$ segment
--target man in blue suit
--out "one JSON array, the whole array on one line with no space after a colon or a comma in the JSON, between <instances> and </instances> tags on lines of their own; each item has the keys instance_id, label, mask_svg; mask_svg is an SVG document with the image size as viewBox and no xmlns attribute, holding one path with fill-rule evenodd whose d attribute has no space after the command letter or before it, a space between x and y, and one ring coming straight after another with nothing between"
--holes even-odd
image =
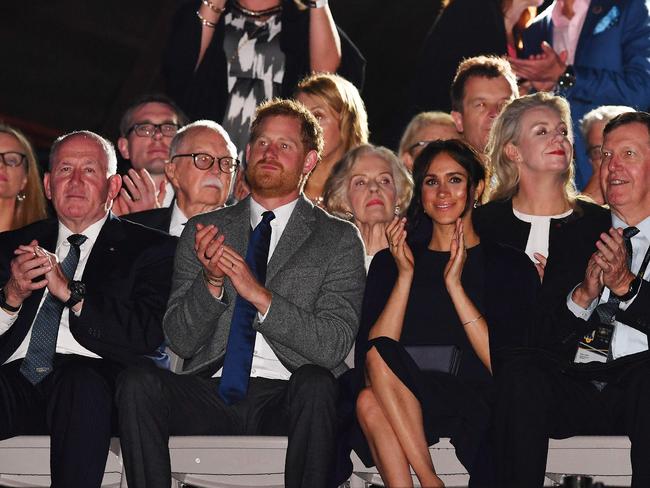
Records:
<instances>
[{"instance_id":1,"label":"man in blue suit","mask_svg":"<svg viewBox=\"0 0 650 488\"><path fill-rule=\"evenodd\" d=\"M579 122L587 112L601 105L628 105L640 110L647 110L650 104L650 0L555 0L545 11L540 14L524 33L524 59L509 59L517 75L530 81L535 89L555 90L570 102L573 117L577 160L576 183L579 188L584 188L591 175L591 168L585 152L584 141L579 130Z\"/></svg>"}]
</instances>

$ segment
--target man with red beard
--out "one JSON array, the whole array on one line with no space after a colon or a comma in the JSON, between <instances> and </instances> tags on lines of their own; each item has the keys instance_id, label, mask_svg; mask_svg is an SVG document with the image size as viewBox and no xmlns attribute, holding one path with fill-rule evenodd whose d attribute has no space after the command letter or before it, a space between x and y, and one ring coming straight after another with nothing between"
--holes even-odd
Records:
<instances>
[{"instance_id":1,"label":"man with red beard","mask_svg":"<svg viewBox=\"0 0 650 488\"><path fill-rule=\"evenodd\" d=\"M170 348L184 359L183 376L150 367L133 368L119 378L117 400L123 410L120 414L120 435L129 487L169 486L171 479L168 443L169 435L289 435L285 474L285 487L325 487L334 452L336 421L337 377L347 369L344 363L357 331L365 277L363 244L355 228L314 206L301 194L304 180L320 158L323 146L322 131L313 115L299 102L275 99L258 107L246 151L248 163L246 173L252 194L236 205L190 218L179 240L171 295L163 326Z\"/></svg>"}]
</instances>

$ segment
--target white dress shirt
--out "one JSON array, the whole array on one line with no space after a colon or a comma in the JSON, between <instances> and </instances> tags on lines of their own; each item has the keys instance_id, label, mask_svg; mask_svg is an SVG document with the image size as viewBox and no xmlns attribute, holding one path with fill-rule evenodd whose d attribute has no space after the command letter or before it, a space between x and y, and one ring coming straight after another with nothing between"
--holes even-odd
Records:
<instances>
[{"instance_id":1,"label":"white dress shirt","mask_svg":"<svg viewBox=\"0 0 650 488\"><path fill-rule=\"evenodd\" d=\"M250 377L261 377L271 379L277 379L288 380L291 374L279 360L263 336L257 331L253 355ZM273 210L275 217L270 223L271 227L271 235L267 263L269 262L297 203L297 199ZM250 202L250 224L253 229L261 222L263 213L268 211L258 203L251 197ZM268 309L264 315L258 313L258 318L261 323L268 313ZM222 372L222 367L214 376L221 376Z\"/></svg>"},{"instance_id":2,"label":"white dress shirt","mask_svg":"<svg viewBox=\"0 0 650 488\"><path fill-rule=\"evenodd\" d=\"M648 339L646 334L634 328L615 320L613 323L614 329L610 347L613 359L648 350ZM650 245L650 216L635 226L641 231L631 238L633 252L631 268L632 273L638 273L646 253ZM567 300L567 305L576 317L588 320L598 305L608 301L611 292L608 288L604 288L599 298L594 300L586 310L581 307L572 300L573 289L569 294ZM612 227L625 229L628 225L612 213ZM626 310L635 300L636 296L618 305L621 310ZM650 275L650 266L645 270L644 279L647 280ZM642 280L642 286L646 285Z\"/></svg>"},{"instance_id":3,"label":"white dress shirt","mask_svg":"<svg viewBox=\"0 0 650 488\"><path fill-rule=\"evenodd\" d=\"M169 230L169 234L173 236L180 236L188 220L188 219L183 212L178 206L176 201L174 201L173 206L171 220Z\"/></svg>"},{"instance_id":4,"label":"white dress shirt","mask_svg":"<svg viewBox=\"0 0 650 488\"><path fill-rule=\"evenodd\" d=\"M88 350L78 343L70 331L69 324L69 315L70 311L69 307L64 307L60 323L56 347L56 353L65 354L75 354L88 357L99 358L99 356ZM81 280L89 256L96 240L102 228L108 217L108 215L80 232L88 238L80 247L80 258L74 276L74 280ZM59 221L58 237L55 252L60 263L64 260L70 250L70 244L67 239L73 232ZM12 315L0 308L0 335L5 333L15 322L20 312ZM29 344L34 323L21 344L14 353L7 361L7 363L25 357ZM49 291L46 289L40 302L35 318L38 314Z\"/></svg>"},{"instance_id":5,"label":"white dress shirt","mask_svg":"<svg viewBox=\"0 0 650 488\"><path fill-rule=\"evenodd\" d=\"M559 215L545 216L531 215L520 212L513 208L514 215L520 220L531 224L527 242L525 252L534 263L538 262L533 253L538 253L548 258L550 228L551 219L557 219L569 216L573 211L573 209Z\"/></svg>"},{"instance_id":6,"label":"white dress shirt","mask_svg":"<svg viewBox=\"0 0 650 488\"><path fill-rule=\"evenodd\" d=\"M579 39L590 5L590 0L574 0L573 5L574 16L570 19L563 15L562 10L564 4L564 0L558 0L555 4L552 14L553 30L553 48L559 54L566 49L568 55L566 63L570 65L574 64L576 50Z\"/></svg>"},{"instance_id":7,"label":"white dress shirt","mask_svg":"<svg viewBox=\"0 0 650 488\"><path fill-rule=\"evenodd\" d=\"M162 203L162 207L169 207L174 199L175 195L175 191L173 186L172 185L169 181L166 181L165 185L166 189L166 191L164 199Z\"/></svg>"}]
</instances>

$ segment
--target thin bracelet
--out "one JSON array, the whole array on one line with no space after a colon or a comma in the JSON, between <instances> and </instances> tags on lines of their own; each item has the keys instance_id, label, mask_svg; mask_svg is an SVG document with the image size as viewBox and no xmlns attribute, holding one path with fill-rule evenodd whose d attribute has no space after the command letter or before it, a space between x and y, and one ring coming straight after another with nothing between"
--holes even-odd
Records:
<instances>
[{"instance_id":1,"label":"thin bracelet","mask_svg":"<svg viewBox=\"0 0 650 488\"><path fill-rule=\"evenodd\" d=\"M213 12L220 14L224 12L225 8L218 7L210 1L208 0L202 0L202 3L206 6L210 8Z\"/></svg>"},{"instance_id":2,"label":"thin bracelet","mask_svg":"<svg viewBox=\"0 0 650 488\"><path fill-rule=\"evenodd\" d=\"M217 279L209 277L207 273L203 269L203 276L205 281L209 284L216 287L222 287L224 282L224 277Z\"/></svg>"},{"instance_id":3,"label":"thin bracelet","mask_svg":"<svg viewBox=\"0 0 650 488\"><path fill-rule=\"evenodd\" d=\"M481 315L480 315L475 318L466 322L462 323L462 326L468 325L476 322L482 318L484 317Z\"/></svg>"},{"instance_id":4,"label":"thin bracelet","mask_svg":"<svg viewBox=\"0 0 650 488\"><path fill-rule=\"evenodd\" d=\"M217 24L209 21L202 16L198 10L197 9L196 14L200 21L203 26L210 28L215 28Z\"/></svg>"}]
</instances>

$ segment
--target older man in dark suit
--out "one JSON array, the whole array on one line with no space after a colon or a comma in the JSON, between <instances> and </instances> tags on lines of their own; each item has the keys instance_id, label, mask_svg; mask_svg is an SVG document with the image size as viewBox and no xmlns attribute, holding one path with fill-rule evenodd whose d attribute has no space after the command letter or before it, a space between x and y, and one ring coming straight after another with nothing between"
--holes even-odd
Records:
<instances>
[{"instance_id":1,"label":"older man in dark suit","mask_svg":"<svg viewBox=\"0 0 650 488\"><path fill-rule=\"evenodd\" d=\"M116 156L111 143L91 132L83 131L61 136L52 147L49 172L45 176L45 189L58 215L58 220L41 221L0 236L0 319L0 436L7 437L23 433L50 433L52 440L51 458L52 487L100 487L110 441L115 377L125 365L151 362L144 356L151 353L163 342L162 315L169 291L175 240L161 233L115 218L109 211L112 201L120 189L120 178L116 173Z\"/></svg>"},{"instance_id":2,"label":"older man in dark suit","mask_svg":"<svg viewBox=\"0 0 650 488\"><path fill-rule=\"evenodd\" d=\"M170 159L164 169L167 178L173 187L176 197L170 206L129 214L124 217L128 220L167 232L175 236L180 236L188 219L196 215L223 207L231 192L239 162L236 157L237 151L225 129L214 121L200 120L185 126L176 133L170 144Z\"/></svg>"},{"instance_id":3,"label":"older man in dark suit","mask_svg":"<svg viewBox=\"0 0 650 488\"><path fill-rule=\"evenodd\" d=\"M594 253L587 265L583 281L574 288L555 315L556 331L564 344L576 344L579 337L592 334L578 346L574 363L566 363L560 358L546 352L516 358L502 368L496 380L499 387L496 415L496 434L501 482L502 487L541 487L543 483L549 437L558 438L581 434L605 434L628 435L631 441L632 487L650 487L650 353L648 349L648 334L650 330L650 183L650 113L629 112L612 119L605 128L602 150L601 181L604 195L612 210L612 229L601 234Z\"/></svg>"},{"instance_id":4,"label":"older man in dark suit","mask_svg":"<svg viewBox=\"0 0 650 488\"><path fill-rule=\"evenodd\" d=\"M170 469L167 445L169 435L242 434L289 435L285 475L286 487L324 487L334 450L337 388L335 378L346 369L344 361L356 334L365 279L363 245L355 228L315 207L300 194L304 179L318 161L322 148L322 132L313 116L300 103L277 99L258 108L247 153L246 175L253 193L239 204L190 219L181 237L176 257L173 289L163 326L171 348L185 359L183 376L152 368L130 369L122 376L118 390L122 444L129 487L169 486Z\"/></svg>"}]
</instances>

